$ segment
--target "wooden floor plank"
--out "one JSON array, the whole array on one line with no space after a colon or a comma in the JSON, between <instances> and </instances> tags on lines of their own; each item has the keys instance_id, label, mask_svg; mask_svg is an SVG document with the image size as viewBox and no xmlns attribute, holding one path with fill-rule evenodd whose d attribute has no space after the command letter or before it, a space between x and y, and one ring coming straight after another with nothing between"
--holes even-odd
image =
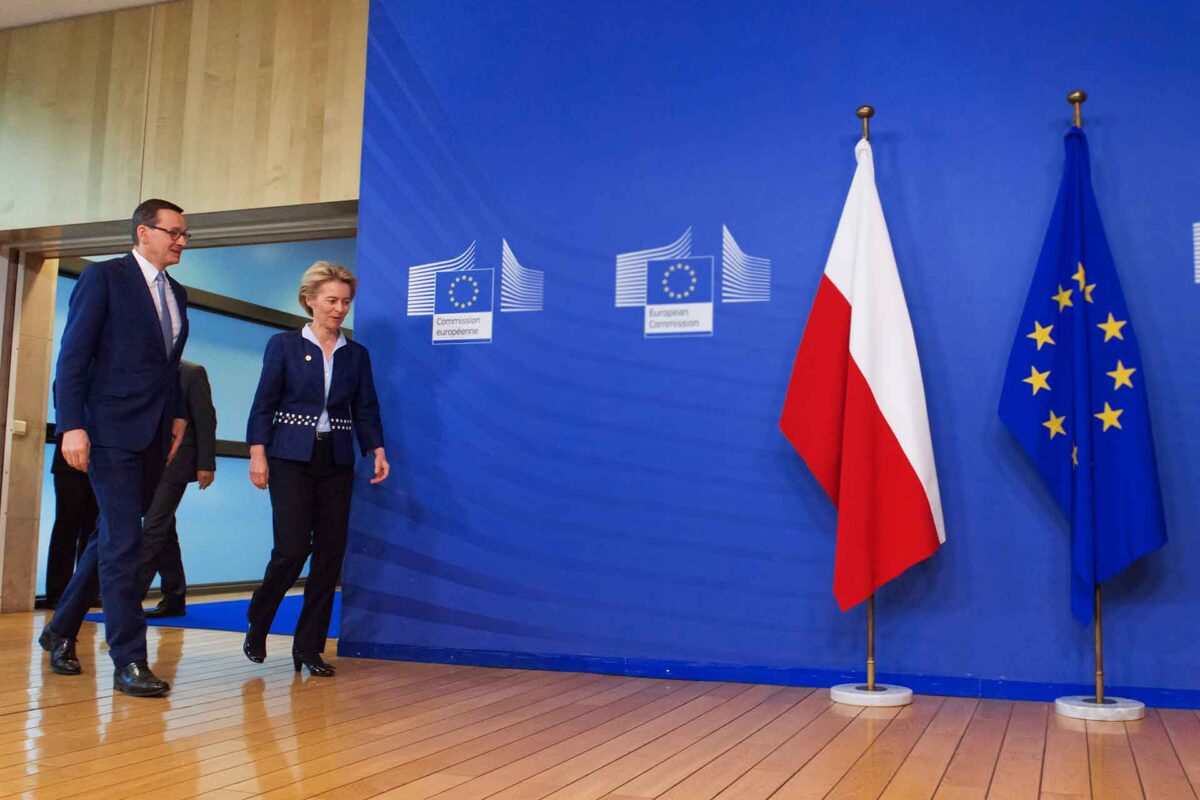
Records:
<instances>
[{"instance_id":1,"label":"wooden floor plank","mask_svg":"<svg viewBox=\"0 0 1200 800\"><path fill-rule=\"evenodd\" d=\"M281 770L232 787L241 790L257 783L259 790L274 786L261 795L272 800L310 796L314 794L368 797L395 787L422 781L424 786L440 784L445 779L428 777L450 767L496 751L507 752L497 762L502 765L539 746L537 737L566 738L650 703L661 696L662 688L657 682L607 678L602 693L589 696L564 695L498 716L483 724L477 723L443 732L435 736L407 737L373 731L382 741L393 746L373 758L358 759L346 766L344 758L323 758L305 765L303 773L297 776L293 770ZM409 790L413 797L420 796L422 790L414 787ZM608 701L599 705L593 702L596 697L607 697Z\"/></svg>"},{"instance_id":2,"label":"wooden floor plank","mask_svg":"<svg viewBox=\"0 0 1200 800\"><path fill-rule=\"evenodd\" d=\"M1200 718L1192 710L1172 709L1159 709L1158 713L1174 749L1189 779L1193 792L1200 796Z\"/></svg>"},{"instance_id":3,"label":"wooden floor plank","mask_svg":"<svg viewBox=\"0 0 1200 800\"><path fill-rule=\"evenodd\" d=\"M1168 735L1158 711L1154 709L1147 709L1145 719L1125 723L1126 728L1142 788L1147 800L1197 800L1192 789L1179 757Z\"/></svg>"},{"instance_id":4,"label":"wooden floor plank","mask_svg":"<svg viewBox=\"0 0 1200 800\"><path fill-rule=\"evenodd\" d=\"M625 784L705 738L749 717L754 710L766 707L766 713L776 716L785 708L769 705L768 700L781 693L780 687L756 686L730 699L688 724L683 725L583 776L563 785L554 793L547 795L548 800L594 800ZM756 726L764 725L760 714L757 718Z\"/></svg>"},{"instance_id":5,"label":"wooden floor plank","mask_svg":"<svg viewBox=\"0 0 1200 800\"><path fill-rule=\"evenodd\" d=\"M1041 796L1050 800L1088 800L1091 796L1090 769L1088 761L1088 742L1085 723L1081 720L1073 719L1049 713L1048 719L1045 750L1041 779Z\"/></svg>"},{"instance_id":6,"label":"wooden floor plank","mask_svg":"<svg viewBox=\"0 0 1200 800\"><path fill-rule=\"evenodd\" d=\"M1013 708L1011 701L985 699L980 701L934 796L935 800L981 800L986 797Z\"/></svg>"},{"instance_id":7,"label":"wooden floor plank","mask_svg":"<svg viewBox=\"0 0 1200 800\"><path fill-rule=\"evenodd\" d=\"M1135 800L1144 796L1124 722L1104 721L1086 721L1092 796L1095 800Z\"/></svg>"},{"instance_id":8,"label":"wooden floor plank","mask_svg":"<svg viewBox=\"0 0 1200 800\"><path fill-rule=\"evenodd\" d=\"M857 718L862 710L829 702L827 693L823 693L823 711L786 740L754 762L747 764L743 773L713 796L725 800L754 800L771 796L799 769L819 753L852 722ZM688 800L695 786L688 786L693 781L686 781L662 796L671 800Z\"/></svg>"},{"instance_id":9,"label":"wooden floor plank","mask_svg":"<svg viewBox=\"0 0 1200 800\"><path fill-rule=\"evenodd\" d=\"M829 800L855 800L878 797L888 785L926 730L944 702L942 697L914 697L913 703L902 709L879 737L874 741L869 749L825 797Z\"/></svg>"},{"instance_id":10,"label":"wooden floor plank","mask_svg":"<svg viewBox=\"0 0 1200 800\"><path fill-rule=\"evenodd\" d=\"M612 679L565 675L566 681L534 686L531 692L506 696L498 692L414 714L388 712L374 715L370 720L353 720L288 741L286 749L269 743L266 752L250 752L233 763L215 761L207 765L203 783L208 786L224 786L265 796L288 796L343 786L363 775L373 775L393 765L426 756L459 741L491 740L514 721L540 714L549 708L571 705L573 701L601 692L613 683Z\"/></svg>"},{"instance_id":11,"label":"wooden floor plank","mask_svg":"<svg viewBox=\"0 0 1200 800\"><path fill-rule=\"evenodd\" d=\"M882 800L908 800L933 797L941 780L978 705L978 701L970 698L947 698L908 756L880 796Z\"/></svg>"},{"instance_id":12,"label":"wooden floor plank","mask_svg":"<svg viewBox=\"0 0 1200 800\"><path fill-rule=\"evenodd\" d=\"M667 695L566 739L559 740L538 736L533 753L478 775L453 790L453 800L481 800L492 797L520 782L566 762L602 743L616 739L680 708L685 707L720 687L720 684L680 684L670 687ZM465 770L458 766L446 771L456 775L471 775L478 771L470 766Z\"/></svg>"},{"instance_id":13,"label":"wooden floor plank","mask_svg":"<svg viewBox=\"0 0 1200 800\"><path fill-rule=\"evenodd\" d=\"M1041 767L1045 752L1048 713L1053 713L1052 709L1045 703L1018 702L1014 704L1011 716L988 793L988 800L1036 800L1041 790Z\"/></svg>"},{"instance_id":14,"label":"wooden floor plank","mask_svg":"<svg viewBox=\"0 0 1200 800\"><path fill-rule=\"evenodd\" d=\"M54 676L36 640L47 616L36 613L0 615L0 657L13 666L0 675L0 797L66 800L306 798L424 800L786 800L790 798L938 800L1092 800L1197 800L1200 789L1200 715L1194 710L1148 710L1145 720L1126 723L1087 723L1058 717L1048 704L919 696L903 709L858 709L831 703L827 690L345 659L336 680L316 679L291 671L288 637L269 637L269 662L255 665L243 658L239 633L152 627L147 634L154 670L174 684L170 697L144 701L115 694L102 628L89 623L81 631L79 647L84 676Z\"/></svg>"},{"instance_id":15,"label":"wooden floor plank","mask_svg":"<svg viewBox=\"0 0 1200 800\"><path fill-rule=\"evenodd\" d=\"M675 796L703 800L713 797L829 708L831 704L827 692L796 689L789 689L774 698L787 706L785 710L767 721L754 713L681 753L649 770L619 788L616 793L632 797L646 798Z\"/></svg>"}]
</instances>

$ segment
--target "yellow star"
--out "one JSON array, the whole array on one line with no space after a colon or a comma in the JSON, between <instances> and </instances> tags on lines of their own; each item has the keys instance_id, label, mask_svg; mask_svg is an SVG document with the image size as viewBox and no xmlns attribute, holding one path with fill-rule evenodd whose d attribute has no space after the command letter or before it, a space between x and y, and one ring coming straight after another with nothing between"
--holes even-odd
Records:
<instances>
[{"instance_id":1,"label":"yellow star","mask_svg":"<svg viewBox=\"0 0 1200 800\"><path fill-rule=\"evenodd\" d=\"M1060 314L1064 309L1066 307L1073 306L1073 302L1071 298L1073 290L1069 289L1064 289L1059 283L1058 288L1058 293L1051 298L1058 302Z\"/></svg>"},{"instance_id":2,"label":"yellow star","mask_svg":"<svg viewBox=\"0 0 1200 800\"><path fill-rule=\"evenodd\" d=\"M1050 418L1041 424L1049 429L1050 438L1052 441L1055 435L1065 435L1065 431L1063 427L1065 416L1056 416L1052 410L1050 410Z\"/></svg>"},{"instance_id":3,"label":"yellow star","mask_svg":"<svg viewBox=\"0 0 1200 800\"><path fill-rule=\"evenodd\" d=\"M1105 373L1114 379L1114 390L1118 389L1122 386L1133 388L1130 377L1133 373L1137 371L1136 368L1125 368L1121 360L1118 360L1116 367L1113 371Z\"/></svg>"},{"instance_id":4,"label":"yellow star","mask_svg":"<svg viewBox=\"0 0 1200 800\"><path fill-rule=\"evenodd\" d=\"M1071 277L1078 282L1080 290L1083 291L1086 285L1086 274L1082 263L1078 263L1078 268L1076 273Z\"/></svg>"},{"instance_id":5,"label":"yellow star","mask_svg":"<svg viewBox=\"0 0 1200 800\"><path fill-rule=\"evenodd\" d=\"M1027 338L1035 339L1037 343L1037 350L1040 350L1043 344L1056 344L1051 337L1051 332L1054 326L1051 325L1043 327L1035 320L1035 331L1027 335Z\"/></svg>"},{"instance_id":6,"label":"yellow star","mask_svg":"<svg viewBox=\"0 0 1200 800\"><path fill-rule=\"evenodd\" d=\"M1089 284L1084 287L1084 294L1086 302L1093 303L1092 293L1095 288L1096 284Z\"/></svg>"},{"instance_id":7,"label":"yellow star","mask_svg":"<svg viewBox=\"0 0 1200 800\"><path fill-rule=\"evenodd\" d=\"M1072 463L1073 467L1078 467L1078 446L1073 444L1072 455Z\"/></svg>"},{"instance_id":8,"label":"yellow star","mask_svg":"<svg viewBox=\"0 0 1200 800\"><path fill-rule=\"evenodd\" d=\"M1050 387L1047 381L1050 371L1038 372L1035 366L1031 366L1031 375L1022 381L1031 384L1033 396L1041 389L1050 391Z\"/></svg>"},{"instance_id":9,"label":"yellow star","mask_svg":"<svg viewBox=\"0 0 1200 800\"><path fill-rule=\"evenodd\" d=\"M1115 320L1111 312L1109 312L1107 321L1096 325L1105 332L1105 337L1104 341L1107 342L1113 337L1123 340L1123 336L1121 330L1127 323L1127 321L1119 321Z\"/></svg>"},{"instance_id":10,"label":"yellow star","mask_svg":"<svg viewBox=\"0 0 1200 800\"><path fill-rule=\"evenodd\" d=\"M1103 421L1103 431L1107 431L1111 427L1122 428L1118 420L1119 416L1123 413L1123 409L1112 409L1107 401L1105 404L1105 411L1093 415Z\"/></svg>"}]
</instances>

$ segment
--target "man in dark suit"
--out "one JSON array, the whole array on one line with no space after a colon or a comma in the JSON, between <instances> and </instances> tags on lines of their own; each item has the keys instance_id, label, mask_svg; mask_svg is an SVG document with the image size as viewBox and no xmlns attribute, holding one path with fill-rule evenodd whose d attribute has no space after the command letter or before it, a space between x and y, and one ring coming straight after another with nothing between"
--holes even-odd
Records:
<instances>
[{"instance_id":1,"label":"man in dark suit","mask_svg":"<svg viewBox=\"0 0 1200 800\"><path fill-rule=\"evenodd\" d=\"M185 399L187 426L183 440L176 457L167 465L144 519L143 558L141 569L143 596L150 587L156 573L161 575L162 598L156 608L144 612L147 618L160 618L182 616L186 614L186 583L176 525L176 512L188 484L197 481L201 490L208 488L215 478L216 413L212 403L211 390L205 369L201 366L187 361L180 361L180 390Z\"/></svg>"},{"instance_id":2,"label":"man in dark suit","mask_svg":"<svg viewBox=\"0 0 1200 800\"><path fill-rule=\"evenodd\" d=\"M76 567L96 526L98 511L94 494L88 476L70 466L62 455L61 436L57 438L51 467L55 496L55 519L50 538L47 559L44 608L55 608Z\"/></svg>"},{"instance_id":3,"label":"man in dark suit","mask_svg":"<svg viewBox=\"0 0 1200 800\"><path fill-rule=\"evenodd\" d=\"M179 449L186 427L183 399L178 390L180 358L188 336L186 290L165 271L178 262L190 236L180 207L158 199L141 202L132 216L133 251L121 258L94 263L84 271L72 293L56 371L55 404L64 457L73 468L89 473L99 508L98 534L90 540L77 568L39 642L49 652L52 671L73 676L82 673L75 651L75 639L98 581L104 609L105 633L114 667L114 689L135 696L159 696L169 692L169 685L155 676L148 666L139 576L143 517L165 465Z\"/></svg>"}]
</instances>

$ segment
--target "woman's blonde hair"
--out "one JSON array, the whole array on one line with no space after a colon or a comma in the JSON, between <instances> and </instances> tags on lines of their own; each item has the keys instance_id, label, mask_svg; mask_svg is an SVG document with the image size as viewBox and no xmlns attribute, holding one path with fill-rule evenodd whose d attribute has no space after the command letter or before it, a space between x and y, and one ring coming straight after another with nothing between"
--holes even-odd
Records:
<instances>
[{"instance_id":1,"label":"woman's blonde hair","mask_svg":"<svg viewBox=\"0 0 1200 800\"><path fill-rule=\"evenodd\" d=\"M357 280L353 273L342 265L321 260L316 262L306 270L301 279L298 298L301 307L310 317L314 314L305 299L315 299L320 286L329 281L340 281L349 285L351 301L355 298L357 287Z\"/></svg>"}]
</instances>

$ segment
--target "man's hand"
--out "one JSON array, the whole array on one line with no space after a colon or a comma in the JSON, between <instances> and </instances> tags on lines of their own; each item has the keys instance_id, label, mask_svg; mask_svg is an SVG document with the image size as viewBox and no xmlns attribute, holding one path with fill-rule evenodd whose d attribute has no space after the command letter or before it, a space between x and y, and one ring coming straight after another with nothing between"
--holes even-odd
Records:
<instances>
[{"instance_id":1,"label":"man's hand","mask_svg":"<svg viewBox=\"0 0 1200 800\"><path fill-rule=\"evenodd\" d=\"M375 460L374 467L374 476L370 481L371 485L380 483L386 479L390 472L390 467L386 459L384 448L380 447L374 451Z\"/></svg>"},{"instance_id":2,"label":"man's hand","mask_svg":"<svg viewBox=\"0 0 1200 800\"><path fill-rule=\"evenodd\" d=\"M265 489L268 487L269 475L269 469L267 459L265 455L265 447L262 445L252 445L250 448L250 467L249 474L253 485L260 489Z\"/></svg>"},{"instance_id":3,"label":"man's hand","mask_svg":"<svg viewBox=\"0 0 1200 800\"><path fill-rule=\"evenodd\" d=\"M180 418L175 418L172 423L172 441L167 460L168 465L174 459L182 443L187 424L186 419Z\"/></svg>"},{"instance_id":4,"label":"man's hand","mask_svg":"<svg viewBox=\"0 0 1200 800\"><path fill-rule=\"evenodd\" d=\"M67 431L62 435L62 449L63 455L68 464L75 469L87 473L90 453L90 440L85 429L80 428Z\"/></svg>"},{"instance_id":5,"label":"man's hand","mask_svg":"<svg viewBox=\"0 0 1200 800\"><path fill-rule=\"evenodd\" d=\"M196 474L197 481L201 490L207 489L213 482L215 478L215 472L211 470L198 470Z\"/></svg>"}]
</instances>

